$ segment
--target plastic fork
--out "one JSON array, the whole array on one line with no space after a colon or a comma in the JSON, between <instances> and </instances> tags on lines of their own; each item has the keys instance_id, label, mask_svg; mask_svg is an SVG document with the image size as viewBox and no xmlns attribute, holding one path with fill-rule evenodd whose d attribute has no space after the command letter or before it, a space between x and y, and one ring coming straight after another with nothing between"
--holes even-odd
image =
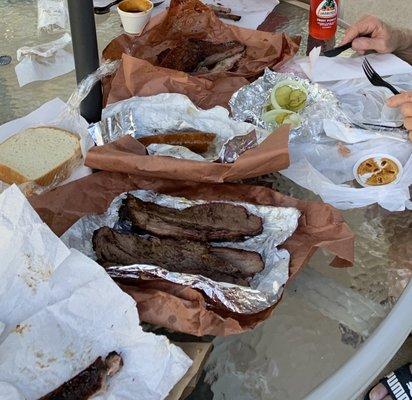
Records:
<instances>
[{"instance_id":1,"label":"plastic fork","mask_svg":"<svg viewBox=\"0 0 412 400\"><path fill-rule=\"evenodd\" d=\"M97 14L105 14L110 12L111 7L118 4L122 0L116 0L112 2L103 7L94 7L94 13Z\"/></svg>"},{"instance_id":2,"label":"plastic fork","mask_svg":"<svg viewBox=\"0 0 412 400\"><path fill-rule=\"evenodd\" d=\"M371 83L372 85L380 87L385 87L392 91L394 95L400 94L400 92L394 87L383 79L374 69L366 58L365 58L362 65L365 74L368 79Z\"/></svg>"}]
</instances>

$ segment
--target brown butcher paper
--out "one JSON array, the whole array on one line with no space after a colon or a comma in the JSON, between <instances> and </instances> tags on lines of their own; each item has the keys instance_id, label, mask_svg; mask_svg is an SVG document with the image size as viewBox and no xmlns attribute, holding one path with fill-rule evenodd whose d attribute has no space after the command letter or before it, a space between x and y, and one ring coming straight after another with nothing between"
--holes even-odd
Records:
<instances>
[{"instance_id":1,"label":"brown butcher paper","mask_svg":"<svg viewBox=\"0 0 412 400\"><path fill-rule=\"evenodd\" d=\"M282 245L291 253L290 274L291 278L303 267L319 247L335 255L333 265L337 267L352 266L354 259L354 236L344 221L340 212L330 206L319 201L303 201L286 196L266 187L235 184L211 184L155 179L146 179L138 176L104 171L96 173L38 196L31 197L30 201L41 217L57 235L61 235L79 219L86 215L104 213L114 198L125 192L138 189L151 190L168 195L181 196L191 199L240 201L257 204L299 208L302 214L297 231ZM177 331L199 336L206 335L227 335L239 333L251 329L269 317L274 307L253 315L244 315L236 314L220 308L212 308L200 291L155 278L143 277L134 287L123 286L124 290L132 296L137 302L141 320Z\"/></svg>"},{"instance_id":2,"label":"brown butcher paper","mask_svg":"<svg viewBox=\"0 0 412 400\"><path fill-rule=\"evenodd\" d=\"M103 146L94 147L89 151L85 163L90 168L114 172L120 172L134 174L147 178L159 178L200 182L225 182L256 177L287 168L289 164L288 144L289 132L289 126L282 126L269 136L266 140L256 147L245 152L233 163L216 163L204 161L185 160L167 156L160 156L146 155L146 150L144 146L129 135L123 137L116 141Z\"/></svg>"},{"instance_id":3,"label":"brown butcher paper","mask_svg":"<svg viewBox=\"0 0 412 400\"><path fill-rule=\"evenodd\" d=\"M186 94L200 108L210 108L217 105L227 107L229 99L235 91L260 75L267 68L277 69L294 56L299 48L300 38L291 38L285 34L265 32L241 28L223 23L210 8L197 0L172 0L168 12L154 20L147 31L140 36L124 34L114 39L103 52L104 60L122 59L121 64L116 74L104 80L104 93L105 103L110 103L136 96L148 96L166 92ZM216 43L223 43L236 40L246 46L245 54L232 71L192 74L159 67L157 57L164 50L178 46L191 37Z\"/></svg>"}]
</instances>

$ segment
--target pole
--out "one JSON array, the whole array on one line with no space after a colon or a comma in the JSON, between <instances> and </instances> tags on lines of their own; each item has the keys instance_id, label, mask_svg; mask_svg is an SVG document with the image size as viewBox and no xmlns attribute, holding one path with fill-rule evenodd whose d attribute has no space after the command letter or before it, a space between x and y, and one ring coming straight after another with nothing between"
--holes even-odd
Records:
<instances>
[{"instance_id":1,"label":"pole","mask_svg":"<svg viewBox=\"0 0 412 400\"><path fill-rule=\"evenodd\" d=\"M78 84L87 76L99 67L99 57L93 4L93 0L68 0L68 6L71 30L77 82ZM102 89L99 81L94 87L86 98L82 101L80 109L82 116L90 123L100 121L102 108Z\"/></svg>"}]
</instances>

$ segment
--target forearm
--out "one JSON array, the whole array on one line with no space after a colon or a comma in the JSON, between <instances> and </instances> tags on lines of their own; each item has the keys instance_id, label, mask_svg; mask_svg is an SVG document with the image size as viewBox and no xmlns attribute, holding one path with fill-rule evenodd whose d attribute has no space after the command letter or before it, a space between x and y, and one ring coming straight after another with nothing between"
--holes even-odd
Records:
<instances>
[{"instance_id":1,"label":"forearm","mask_svg":"<svg viewBox=\"0 0 412 400\"><path fill-rule=\"evenodd\" d=\"M408 29L405 29L401 30L397 30L396 33L398 36L398 46L396 50L394 52L395 54L409 63L412 64L412 30Z\"/></svg>"}]
</instances>

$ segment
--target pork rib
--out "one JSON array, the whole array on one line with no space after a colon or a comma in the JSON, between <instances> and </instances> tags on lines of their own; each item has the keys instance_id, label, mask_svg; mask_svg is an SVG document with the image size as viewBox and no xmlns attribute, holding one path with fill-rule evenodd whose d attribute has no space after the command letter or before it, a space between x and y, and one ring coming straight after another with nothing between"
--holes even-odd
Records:
<instances>
[{"instance_id":1,"label":"pork rib","mask_svg":"<svg viewBox=\"0 0 412 400\"><path fill-rule=\"evenodd\" d=\"M143 264L159 266L171 272L175 272L202 275L219 282L233 283L240 285L247 285L246 278L263 269L263 261L258 253L228 248L213 248L203 243L184 240L149 238L133 234L120 233L108 227L104 227L95 231L93 237L93 247L100 264L105 267L124 265Z\"/></svg>"},{"instance_id":2,"label":"pork rib","mask_svg":"<svg viewBox=\"0 0 412 400\"><path fill-rule=\"evenodd\" d=\"M144 230L154 235L162 237L182 238L190 240L203 241L226 241L241 240L248 236L254 236L260 234L263 229L262 218L249 213L244 207L226 203L207 203L194 206L181 210L160 206L156 204L143 201L129 194L120 209L119 213L121 218L130 221L134 227Z\"/></svg>"},{"instance_id":3,"label":"pork rib","mask_svg":"<svg viewBox=\"0 0 412 400\"><path fill-rule=\"evenodd\" d=\"M86 400L106 389L106 378L112 376L120 370L123 364L121 356L115 352L111 352L104 361L101 357L97 358L91 365L76 376L48 394L40 398L39 400Z\"/></svg>"}]
</instances>

